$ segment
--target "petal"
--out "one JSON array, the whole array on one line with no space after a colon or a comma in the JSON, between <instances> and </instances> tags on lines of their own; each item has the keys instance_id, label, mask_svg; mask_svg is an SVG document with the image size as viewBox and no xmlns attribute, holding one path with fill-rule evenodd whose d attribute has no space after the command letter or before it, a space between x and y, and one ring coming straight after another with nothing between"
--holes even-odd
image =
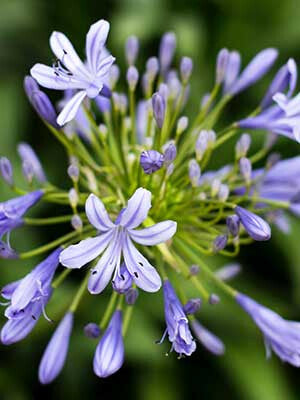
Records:
<instances>
[{"instance_id":1,"label":"petal","mask_svg":"<svg viewBox=\"0 0 300 400\"><path fill-rule=\"evenodd\" d=\"M87 34L86 41L86 54L88 63L91 70L92 70L95 75L98 69L98 65L101 59L102 50L107 39L108 34L110 26L108 22L104 20L100 20L93 24L92 24Z\"/></svg>"},{"instance_id":2,"label":"petal","mask_svg":"<svg viewBox=\"0 0 300 400\"><path fill-rule=\"evenodd\" d=\"M113 232L109 231L99 236L92 238L88 238L81 241L78 244L67 247L60 255L60 263L65 266L69 268L80 268L84 265L96 258L98 255L102 253L109 243L113 236Z\"/></svg>"},{"instance_id":3,"label":"petal","mask_svg":"<svg viewBox=\"0 0 300 400\"><path fill-rule=\"evenodd\" d=\"M81 60L77 54L73 46L67 37L63 33L54 31L50 38L50 46L53 52L56 56L66 67L70 71L76 76L81 79L86 80L90 80L90 76L86 68Z\"/></svg>"},{"instance_id":4,"label":"petal","mask_svg":"<svg viewBox=\"0 0 300 400\"><path fill-rule=\"evenodd\" d=\"M100 231L105 232L110 229L114 228L115 226L110 219L108 214L103 203L98 197L93 194L91 194L88 198L85 205L85 210L87 217L89 221L94 227Z\"/></svg>"},{"instance_id":5,"label":"petal","mask_svg":"<svg viewBox=\"0 0 300 400\"><path fill-rule=\"evenodd\" d=\"M114 57L110 55L106 57L101 61L100 62L97 71L97 78L99 78L107 75L108 72L115 60L115 57Z\"/></svg>"},{"instance_id":6,"label":"petal","mask_svg":"<svg viewBox=\"0 0 300 400\"><path fill-rule=\"evenodd\" d=\"M117 231L109 246L95 267L91 270L91 275L88 282L88 289L90 293L94 294L98 294L102 292L105 288L111 279L114 270L119 268L121 256L122 240L118 235Z\"/></svg>"},{"instance_id":7,"label":"petal","mask_svg":"<svg viewBox=\"0 0 300 400\"><path fill-rule=\"evenodd\" d=\"M168 221L164 221L147 228L139 230L128 230L130 235L131 239L140 244L149 246L158 244L164 242L168 240L175 234L177 227L177 223L173 221L169 220Z\"/></svg>"},{"instance_id":8,"label":"petal","mask_svg":"<svg viewBox=\"0 0 300 400\"><path fill-rule=\"evenodd\" d=\"M84 89L87 85L71 76L69 77L65 76L55 73L55 70L51 67L47 66L43 64L36 64L31 68L30 72L33 78L42 86L46 88L59 90L74 89Z\"/></svg>"},{"instance_id":9,"label":"petal","mask_svg":"<svg viewBox=\"0 0 300 400\"><path fill-rule=\"evenodd\" d=\"M74 119L77 113L82 102L86 95L86 90L81 90L83 91L80 91L71 98L64 107L57 119L57 123L61 126L62 126L73 119Z\"/></svg>"},{"instance_id":10,"label":"petal","mask_svg":"<svg viewBox=\"0 0 300 400\"><path fill-rule=\"evenodd\" d=\"M132 276L137 286L144 290L148 292L155 292L159 290L161 286L161 279L159 275L156 270L140 252L136 249L128 236L127 236L124 243L123 252L124 259L126 266L128 270Z\"/></svg>"},{"instance_id":11,"label":"petal","mask_svg":"<svg viewBox=\"0 0 300 400\"><path fill-rule=\"evenodd\" d=\"M151 193L147 190L143 188L138 188L129 200L126 208L122 214L120 221L120 225L128 228L132 229L140 225L146 218L150 208L151 208Z\"/></svg>"}]
</instances>

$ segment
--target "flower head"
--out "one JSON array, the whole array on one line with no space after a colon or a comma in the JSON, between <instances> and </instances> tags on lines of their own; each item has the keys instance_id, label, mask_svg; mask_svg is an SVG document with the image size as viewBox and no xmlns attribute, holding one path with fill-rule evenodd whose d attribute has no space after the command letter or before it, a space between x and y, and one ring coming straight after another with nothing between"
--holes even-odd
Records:
<instances>
[{"instance_id":1,"label":"flower head","mask_svg":"<svg viewBox=\"0 0 300 400\"><path fill-rule=\"evenodd\" d=\"M57 58L57 62L51 67L41 64L36 64L31 70L31 74L41 86L51 89L60 90L74 89L79 90L69 101L62 110L57 119L57 123L61 126L70 121L75 117L80 106L85 97L96 98L103 88L104 81L115 59L111 55L103 57L103 51L109 30L109 23L104 20L100 20L91 26L86 38L86 51L87 63L85 64L81 61L69 39L62 32L53 32L50 38L50 45L53 52Z\"/></svg>"},{"instance_id":2,"label":"flower head","mask_svg":"<svg viewBox=\"0 0 300 400\"><path fill-rule=\"evenodd\" d=\"M146 291L153 292L158 291L161 285L161 280L155 269L143 255L134 246L133 242L148 246L156 245L166 241L172 237L176 230L176 223L173 221L165 221L140 230L135 230L146 218L151 205L151 194L147 189L139 188L129 200L126 208L122 210L114 224L110 219L101 200L94 195L90 195L86 203L86 214L90 222L101 234L93 238L84 239L76 245L73 245L62 251L60 258L60 262L65 266L69 268L80 268L103 253L97 264L92 270L88 285L89 291L94 294L99 293L106 287L114 272L114 280L118 273L120 277L120 266L122 254L127 270L138 287Z\"/></svg>"}]
</instances>

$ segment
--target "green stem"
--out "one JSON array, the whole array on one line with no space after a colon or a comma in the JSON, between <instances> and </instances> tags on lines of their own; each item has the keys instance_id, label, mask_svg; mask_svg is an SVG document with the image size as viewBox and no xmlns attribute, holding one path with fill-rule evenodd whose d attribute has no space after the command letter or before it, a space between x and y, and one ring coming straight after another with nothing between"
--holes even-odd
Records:
<instances>
[{"instance_id":1,"label":"green stem","mask_svg":"<svg viewBox=\"0 0 300 400\"><path fill-rule=\"evenodd\" d=\"M87 288L87 282L90 275L90 271L88 271L85 277L81 283L71 304L69 308L69 311L74 313L77 309L80 302Z\"/></svg>"},{"instance_id":2,"label":"green stem","mask_svg":"<svg viewBox=\"0 0 300 400\"><path fill-rule=\"evenodd\" d=\"M106 326L107 325L113 311L115 307L116 301L118 297L118 293L117 292L113 290L108 304L107 306L104 314L99 325L102 331Z\"/></svg>"},{"instance_id":3,"label":"green stem","mask_svg":"<svg viewBox=\"0 0 300 400\"><path fill-rule=\"evenodd\" d=\"M53 280L52 284L52 288L55 289L59 287L61 283L65 280L67 276L71 273L72 269L70 269L66 268L57 278Z\"/></svg>"},{"instance_id":4,"label":"green stem","mask_svg":"<svg viewBox=\"0 0 300 400\"><path fill-rule=\"evenodd\" d=\"M126 333L131 319L133 310L133 306L127 306L124 316L123 329L123 335L124 337Z\"/></svg>"}]
</instances>

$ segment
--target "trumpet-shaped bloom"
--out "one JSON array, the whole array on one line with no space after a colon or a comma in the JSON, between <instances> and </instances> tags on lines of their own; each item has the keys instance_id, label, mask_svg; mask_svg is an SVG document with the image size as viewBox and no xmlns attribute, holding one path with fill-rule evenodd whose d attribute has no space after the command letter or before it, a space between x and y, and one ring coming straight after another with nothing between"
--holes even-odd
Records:
<instances>
[{"instance_id":1,"label":"trumpet-shaped bloom","mask_svg":"<svg viewBox=\"0 0 300 400\"><path fill-rule=\"evenodd\" d=\"M41 360L39 368L39 380L42 384L46 384L50 383L58 376L62 369L64 365L66 358L68 350L70 337L72 330L74 317L72 312L68 312L61 321L50 340L46 348Z\"/></svg>"},{"instance_id":2,"label":"trumpet-shaped bloom","mask_svg":"<svg viewBox=\"0 0 300 400\"><path fill-rule=\"evenodd\" d=\"M169 339L172 344L172 348L179 354L191 355L196 349L196 344L191 334L189 327L187 318L182 305L179 300L170 282L166 280L163 286L164 292L165 318L167 326L167 331Z\"/></svg>"},{"instance_id":3,"label":"trumpet-shaped bloom","mask_svg":"<svg viewBox=\"0 0 300 400\"><path fill-rule=\"evenodd\" d=\"M97 236L92 238L85 239L75 245L70 246L61 252L60 259L61 264L69 268L80 268L103 253L96 266L92 269L88 284L88 288L91 293L97 294L103 291L114 274L114 281L117 274L120 276L120 266L122 255L127 269L137 286L146 291L151 292L157 291L161 286L161 280L159 275L156 270L142 254L134 246L133 242L143 245L150 246L159 244L168 240L175 234L177 225L175 221L165 221L140 230L135 229L146 219L151 205L151 194L147 189L139 188L129 200L126 208L122 210L114 223L110 219L101 200L92 193L86 201L86 214L90 223L101 233Z\"/></svg>"},{"instance_id":4,"label":"trumpet-shaped bloom","mask_svg":"<svg viewBox=\"0 0 300 400\"><path fill-rule=\"evenodd\" d=\"M87 96L92 99L98 96L103 87L104 82L109 71L115 59L110 55L103 58L103 51L109 30L109 23L104 20L100 20L91 26L86 38L86 50L87 64L82 62L68 38L61 32L53 32L50 38L50 46L58 61L51 67L41 64L35 64L31 70L31 74L41 86L51 89L60 90L74 89L79 90L68 102L64 107L57 119L57 123L61 126L70 121L75 117L83 100Z\"/></svg>"},{"instance_id":5,"label":"trumpet-shaped bloom","mask_svg":"<svg viewBox=\"0 0 300 400\"><path fill-rule=\"evenodd\" d=\"M100 340L95 352L93 363L93 368L96 375L102 378L108 377L120 369L124 361L124 346L122 334L122 310L116 310L112 317L107 329Z\"/></svg>"},{"instance_id":6,"label":"trumpet-shaped bloom","mask_svg":"<svg viewBox=\"0 0 300 400\"><path fill-rule=\"evenodd\" d=\"M287 362L296 367L300 367L300 323L286 320L273 311L259 304L244 294L239 293L236 297L236 300L241 307L247 312L264 335L267 352L267 356L271 356L271 349L283 361Z\"/></svg>"}]
</instances>

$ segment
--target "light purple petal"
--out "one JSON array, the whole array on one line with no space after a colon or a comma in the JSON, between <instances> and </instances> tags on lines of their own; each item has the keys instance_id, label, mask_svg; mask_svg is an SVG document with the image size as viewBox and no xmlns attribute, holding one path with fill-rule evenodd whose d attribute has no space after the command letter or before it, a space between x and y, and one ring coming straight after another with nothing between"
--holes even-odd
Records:
<instances>
[{"instance_id":1,"label":"light purple petal","mask_svg":"<svg viewBox=\"0 0 300 400\"><path fill-rule=\"evenodd\" d=\"M60 75L62 74L57 75L52 67L47 66L43 64L36 64L31 68L30 72L33 78L42 86L46 88L59 90L76 89L83 89L87 87L86 83L82 82L75 78L71 76L66 76Z\"/></svg>"},{"instance_id":2,"label":"light purple petal","mask_svg":"<svg viewBox=\"0 0 300 400\"><path fill-rule=\"evenodd\" d=\"M122 215L120 219L120 225L130 229L132 229L140 225L146 218L151 207L151 193L147 190L143 188L138 188L133 195L128 201L127 206Z\"/></svg>"},{"instance_id":3,"label":"light purple petal","mask_svg":"<svg viewBox=\"0 0 300 400\"><path fill-rule=\"evenodd\" d=\"M30 145L24 142L23 142L18 145L17 149L20 156L23 162L25 162L29 163L32 167L34 174L38 180L42 183L47 181L47 179L41 164L36 154Z\"/></svg>"},{"instance_id":4,"label":"light purple petal","mask_svg":"<svg viewBox=\"0 0 300 400\"><path fill-rule=\"evenodd\" d=\"M100 20L93 24L92 24L87 34L86 41L86 53L88 64L93 73L96 74L98 70L100 59L101 61L102 52L105 42L106 42L110 26L108 22L104 20Z\"/></svg>"},{"instance_id":5,"label":"light purple petal","mask_svg":"<svg viewBox=\"0 0 300 400\"><path fill-rule=\"evenodd\" d=\"M97 72L97 78L101 78L105 77L108 73L111 67L115 60L115 57L114 57L110 55L100 61Z\"/></svg>"},{"instance_id":6,"label":"light purple petal","mask_svg":"<svg viewBox=\"0 0 300 400\"><path fill-rule=\"evenodd\" d=\"M155 292L159 290L161 286L161 279L155 268L148 262L148 260L135 248L128 235L125 239L123 250L123 254L125 263L128 270L132 276L137 286L144 290L148 292Z\"/></svg>"},{"instance_id":7,"label":"light purple petal","mask_svg":"<svg viewBox=\"0 0 300 400\"><path fill-rule=\"evenodd\" d=\"M61 126L62 126L68 122L75 118L76 115L83 100L86 96L86 92L87 91L84 90L80 91L71 98L64 107L60 113L57 119L57 123Z\"/></svg>"},{"instance_id":8,"label":"light purple petal","mask_svg":"<svg viewBox=\"0 0 300 400\"><path fill-rule=\"evenodd\" d=\"M136 242L140 244L149 246L158 244L164 242L168 240L175 234L177 227L177 223L171 220L167 220L156 224L150 227L144 229L138 230L133 230L129 229L128 232L131 238Z\"/></svg>"},{"instance_id":9,"label":"light purple petal","mask_svg":"<svg viewBox=\"0 0 300 400\"><path fill-rule=\"evenodd\" d=\"M92 238L88 238L81 241L78 244L69 246L60 254L60 263L65 266L69 268L80 268L84 265L91 261L101 254L108 245L114 233L110 231L98 236Z\"/></svg>"},{"instance_id":10,"label":"light purple petal","mask_svg":"<svg viewBox=\"0 0 300 400\"><path fill-rule=\"evenodd\" d=\"M39 379L42 384L47 384L53 381L58 375L61 371L64 365L68 350L69 345L69 341L72 330L73 324L73 313L69 312L64 317L56 329L47 346L40 363L39 370Z\"/></svg>"},{"instance_id":11,"label":"light purple petal","mask_svg":"<svg viewBox=\"0 0 300 400\"><path fill-rule=\"evenodd\" d=\"M108 214L103 203L98 197L93 194L91 194L88 198L85 205L85 211L88 219L91 224L97 229L102 232L106 232L106 231L115 227L115 226L110 219Z\"/></svg>"}]
</instances>

